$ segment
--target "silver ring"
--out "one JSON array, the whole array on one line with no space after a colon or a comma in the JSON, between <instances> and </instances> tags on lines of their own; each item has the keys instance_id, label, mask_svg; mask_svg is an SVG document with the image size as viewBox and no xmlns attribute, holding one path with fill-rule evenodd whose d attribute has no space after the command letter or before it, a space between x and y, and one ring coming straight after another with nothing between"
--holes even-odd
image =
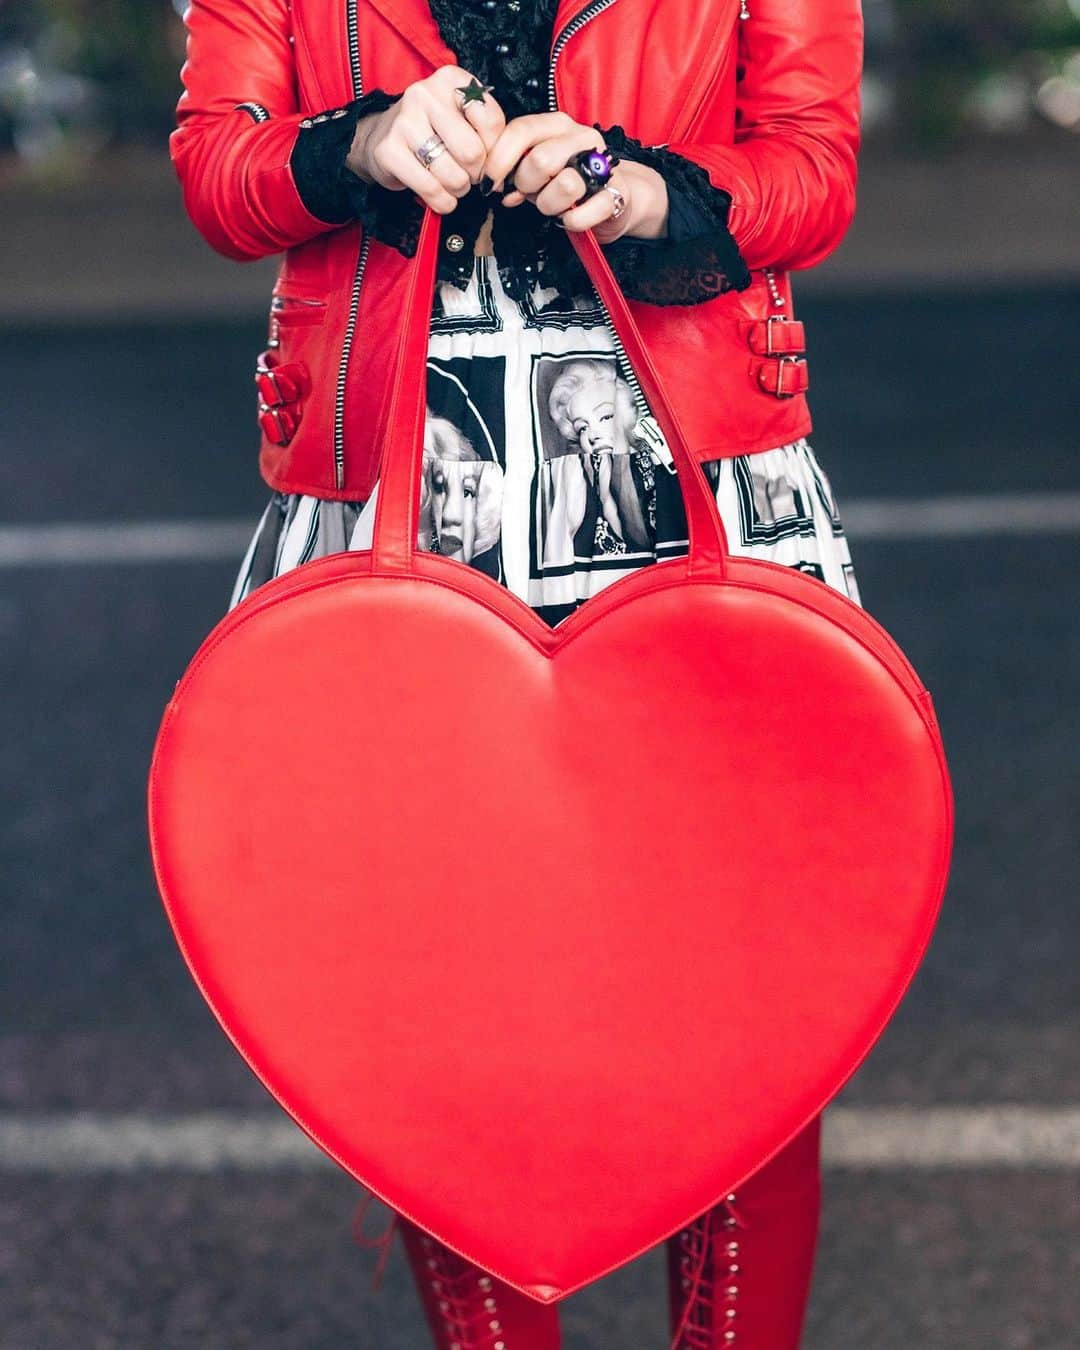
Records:
<instances>
[{"instance_id":1,"label":"silver ring","mask_svg":"<svg viewBox=\"0 0 1080 1350\"><path fill-rule=\"evenodd\" d=\"M617 187L609 184L605 184L604 189L612 194L614 201L612 213L612 218L618 218L622 213L625 208L625 200L623 195Z\"/></svg>"},{"instance_id":2,"label":"silver ring","mask_svg":"<svg viewBox=\"0 0 1080 1350\"><path fill-rule=\"evenodd\" d=\"M416 148L414 153L421 163L426 167L445 150L445 143L436 133L429 137Z\"/></svg>"}]
</instances>

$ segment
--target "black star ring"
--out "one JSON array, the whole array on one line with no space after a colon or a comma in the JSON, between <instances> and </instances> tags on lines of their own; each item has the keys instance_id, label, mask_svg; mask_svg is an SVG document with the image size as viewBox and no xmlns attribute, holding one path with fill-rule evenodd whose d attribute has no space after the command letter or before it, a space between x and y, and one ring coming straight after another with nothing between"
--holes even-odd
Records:
<instances>
[{"instance_id":1,"label":"black star ring","mask_svg":"<svg viewBox=\"0 0 1080 1350\"><path fill-rule=\"evenodd\" d=\"M483 103L485 99L485 94L492 91L495 86L481 84L474 75L467 86L458 86L455 91L462 94L462 110L471 102L478 102Z\"/></svg>"}]
</instances>

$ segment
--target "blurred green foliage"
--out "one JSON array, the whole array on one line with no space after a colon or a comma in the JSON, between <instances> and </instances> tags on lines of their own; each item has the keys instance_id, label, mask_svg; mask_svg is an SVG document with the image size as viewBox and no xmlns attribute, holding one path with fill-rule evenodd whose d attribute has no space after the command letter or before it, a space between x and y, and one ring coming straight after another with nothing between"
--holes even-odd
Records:
<instances>
[{"instance_id":1,"label":"blurred green foliage","mask_svg":"<svg viewBox=\"0 0 1080 1350\"><path fill-rule=\"evenodd\" d=\"M171 0L0 0L0 73L9 72L8 87L0 89L0 120L6 111L10 124L3 129L10 140L13 122L50 114L61 121L93 117L103 143L133 139L156 139L168 133L180 91L179 68L183 55L183 24ZM80 82L86 96L81 101L74 95L74 81Z\"/></svg>"},{"instance_id":2,"label":"blurred green foliage","mask_svg":"<svg viewBox=\"0 0 1080 1350\"><path fill-rule=\"evenodd\" d=\"M180 87L173 39L181 20L168 0L41 0L42 7L53 22L62 24L72 32L79 70L108 90L118 127L128 120L136 127L170 126Z\"/></svg>"},{"instance_id":3,"label":"blurred green foliage","mask_svg":"<svg viewBox=\"0 0 1080 1350\"><path fill-rule=\"evenodd\" d=\"M1029 78L1033 85L1050 72L1055 56L1080 48L1080 4L1066 0L892 0L894 43L893 63L899 136L925 148L953 143L963 127L972 90L989 76L1010 71Z\"/></svg>"},{"instance_id":4,"label":"blurred green foliage","mask_svg":"<svg viewBox=\"0 0 1080 1350\"><path fill-rule=\"evenodd\" d=\"M111 114L110 121L118 131L166 130L171 124L173 108L180 91L174 38L181 22L170 0L34 0L47 24L65 33L72 67L99 85Z\"/></svg>"}]
</instances>

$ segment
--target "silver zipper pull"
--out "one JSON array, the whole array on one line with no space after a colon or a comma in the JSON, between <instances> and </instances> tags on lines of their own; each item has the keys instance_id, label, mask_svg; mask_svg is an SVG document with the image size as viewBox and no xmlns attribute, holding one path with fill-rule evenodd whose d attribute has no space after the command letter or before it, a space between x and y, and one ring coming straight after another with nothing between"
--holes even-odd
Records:
<instances>
[{"instance_id":1,"label":"silver zipper pull","mask_svg":"<svg viewBox=\"0 0 1080 1350\"><path fill-rule=\"evenodd\" d=\"M739 16L740 20L745 20L750 18L750 14L747 2L747 0L740 0L740 12Z\"/></svg>"},{"instance_id":2,"label":"silver zipper pull","mask_svg":"<svg viewBox=\"0 0 1080 1350\"><path fill-rule=\"evenodd\" d=\"M639 415L635 427L635 439L639 442L647 445L653 461L674 476L677 472L672 454L655 416L649 412Z\"/></svg>"}]
</instances>

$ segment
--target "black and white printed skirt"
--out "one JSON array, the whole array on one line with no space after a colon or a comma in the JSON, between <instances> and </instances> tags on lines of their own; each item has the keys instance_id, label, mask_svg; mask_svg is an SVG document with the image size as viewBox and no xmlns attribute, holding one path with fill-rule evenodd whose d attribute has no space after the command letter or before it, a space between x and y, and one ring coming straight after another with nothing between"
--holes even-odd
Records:
<instances>
[{"instance_id":1,"label":"black and white printed skirt","mask_svg":"<svg viewBox=\"0 0 1080 1350\"><path fill-rule=\"evenodd\" d=\"M611 582L659 559L686 554L687 532L681 493L663 438L620 370L610 328L597 297L575 297L573 307L555 305L556 292L538 287L521 303L503 291L494 255L478 255L467 291L440 281L435 287L427 365L427 395L418 546L466 562L510 588L553 626ZM860 603L854 570L829 481L805 438L761 453L705 462L732 552L792 566L815 576ZM236 576L230 608L264 582L306 561L346 549L370 547L378 483L367 501L346 502L274 492L263 513Z\"/></svg>"}]
</instances>

